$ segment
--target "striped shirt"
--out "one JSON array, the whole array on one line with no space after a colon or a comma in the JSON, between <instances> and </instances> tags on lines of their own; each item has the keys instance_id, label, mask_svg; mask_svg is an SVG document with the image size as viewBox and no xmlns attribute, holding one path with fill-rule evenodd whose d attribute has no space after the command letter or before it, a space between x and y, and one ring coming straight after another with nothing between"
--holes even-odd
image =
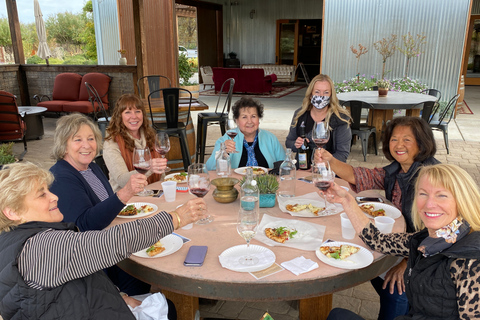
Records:
<instances>
[{"instance_id":1,"label":"striped shirt","mask_svg":"<svg viewBox=\"0 0 480 320\"><path fill-rule=\"evenodd\" d=\"M105 187L100 180L95 174L90 167L89 169L83 171L79 171L80 173L86 181L90 186L99 199L102 201L106 200L109 196L107 191Z\"/></svg>"},{"instance_id":2,"label":"striped shirt","mask_svg":"<svg viewBox=\"0 0 480 320\"><path fill-rule=\"evenodd\" d=\"M133 253L149 247L165 236L173 232L174 228L171 215L163 211L151 217L121 224L104 230L96 231L76 232L69 230L63 231L51 229L41 232L28 239L18 258L18 269L26 284L32 288L41 290L58 287L72 280L82 278L113 265L127 258Z\"/></svg>"}]
</instances>

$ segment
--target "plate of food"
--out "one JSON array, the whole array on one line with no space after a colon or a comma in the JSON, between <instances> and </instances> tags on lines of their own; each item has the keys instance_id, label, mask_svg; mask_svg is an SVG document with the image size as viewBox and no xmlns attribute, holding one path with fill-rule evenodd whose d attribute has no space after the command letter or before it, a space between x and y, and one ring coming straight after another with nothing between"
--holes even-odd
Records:
<instances>
[{"instance_id":1,"label":"plate of food","mask_svg":"<svg viewBox=\"0 0 480 320\"><path fill-rule=\"evenodd\" d=\"M252 168L254 177L256 175L268 174L269 169L267 168L256 166L249 166ZM242 167L235 169L234 172L241 175L246 175L248 167Z\"/></svg>"},{"instance_id":2,"label":"plate of food","mask_svg":"<svg viewBox=\"0 0 480 320\"><path fill-rule=\"evenodd\" d=\"M370 251L363 247L358 245L346 242L328 242L319 247L315 252L320 261L332 266L344 269L358 269L363 268L369 265L373 262L373 255Z\"/></svg>"},{"instance_id":3,"label":"plate of food","mask_svg":"<svg viewBox=\"0 0 480 320\"><path fill-rule=\"evenodd\" d=\"M178 236L171 234L166 236L156 243L150 247L132 254L136 256L143 258L157 258L166 256L172 254L180 249L183 245L183 240Z\"/></svg>"},{"instance_id":4,"label":"plate of food","mask_svg":"<svg viewBox=\"0 0 480 320\"><path fill-rule=\"evenodd\" d=\"M360 209L364 212L366 216L372 219L373 219L378 216L386 216L395 219L399 218L401 215L401 211L397 208L393 206L384 203L374 202L366 202L368 203L363 203L359 205Z\"/></svg>"},{"instance_id":5,"label":"plate of food","mask_svg":"<svg viewBox=\"0 0 480 320\"><path fill-rule=\"evenodd\" d=\"M185 183L187 182L188 174L184 172L180 172L182 173L173 173L166 176L165 177L164 181L176 181L178 185L178 183Z\"/></svg>"},{"instance_id":6,"label":"plate of food","mask_svg":"<svg viewBox=\"0 0 480 320\"><path fill-rule=\"evenodd\" d=\"M294 216L311 217L318 217L325 216L321 213L325 210L324 202L317 201L313 200L303 199L299 199L297 200L287 200L285 203L285 208L287 212Z\"/></svg>"},{"instance_id":7,"label":"plate of food","mask_svg":"<svg viewBox=\"0 0 480 320\"><path fill-rule=\"evenodd\" d=\"M138 218L150 215L158 210L158 208L155 204L142 202L136 202L134 203L128 203L121 211L117 216L119 218Z\"/></svg>"},{"instance_id":8,"label":"plate of food","mask_svg":"<svg viewBox=\"0 0 480 320\"><path fill-rule=\"evenodd\" d=\"M275 263L276 256L271 250L262 246L249 244L251 245L247 249L247 245L240 245L229 248L222 252L219 256L219 260L222 266L227 269L238 272L254 272L266 269ZM258 257L259 261L256 265L248 266L250 265L243 265L238 262L241 257L248 254Z\"/></svg>"},{"instance_id":9,"label":"plate of food","mask_svg":"<svg viewBox=\"0 0 480 320\"><path fill-rule=\"evenodd\" d=\"M281 244L290 243L299 243L307 241L318 236L318 231L312 226L308 223L296 220L291 220L295 222L290 223L283 221L277 221L266 224L263 230L266 237L271 240Z\"/></svg>"}]
</instances>

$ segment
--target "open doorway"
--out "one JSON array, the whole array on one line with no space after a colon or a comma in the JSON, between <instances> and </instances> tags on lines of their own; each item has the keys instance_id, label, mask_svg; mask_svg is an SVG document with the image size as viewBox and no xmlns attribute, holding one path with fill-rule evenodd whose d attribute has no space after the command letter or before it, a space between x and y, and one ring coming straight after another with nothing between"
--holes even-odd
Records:
<instances>
[{"instance_id":1,"label":"open doorway","mask_svg":"<svg viewBox=\"0 0 480 320\"><path fill-rule=\"evenodd\" d=\"M467 41L464 59L464 65L463 74L465 78L465 85L480 85L480 15L472 15L470 18Z\"/></svg>"}]
</instances>

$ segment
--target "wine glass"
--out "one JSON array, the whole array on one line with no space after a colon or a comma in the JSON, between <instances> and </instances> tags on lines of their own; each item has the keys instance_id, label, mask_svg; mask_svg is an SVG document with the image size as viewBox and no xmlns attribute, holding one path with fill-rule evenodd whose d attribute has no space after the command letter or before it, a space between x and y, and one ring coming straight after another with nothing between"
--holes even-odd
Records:
<instances>
[{"instance_id":1,"label":"wine glass","mask_svg":"<svg viewBox=\"0 0 480 320\"><path fill-rule=\"evenodd\" d=\"M165 156L168 152L170 149L170 142L168 134L164 132L157 132L155 142L155 150L160 154L162 158L165 158ZM170 167L166 166L163 172L167 172L172 171Z\"/></svg>"},{"instance_id":2,"label":"wine glass","mask_svg":"<svg viewBox=\"0 0 480 320\"><path fill-rule=\"evenodd\" d=\"M250 255L249 250L249 244L251 239L255 237L257 231L258 225L258 221L259 217L257 211L258 210L244 210L240 209L238 214L237 223L237 232L246 240L247 244L247 249L245 255L241 256L238 260L240 264L249 266L256 265L260 260L256 257Z\"/></svg>"},{"instance_id":3,"label":"wine glass","mask_svg":"<svg viewBox=\"0 0 480 320\"><path fill-rule=\"evenodd\" d=\"M187 180L188 178L188 188L190 193L198 197L203 198L208 192L210 188L210 182L209 173L207 169L205 164L201 163L197 163L189 166ZM196 224L207 224L215 220L208 214L206 217L197 221Z\"/></svg>"},{"instance_id":4,"label":"wine glass","mask_svg":"<svg viewBox=\"0 0 480 320\"><path fill-rule=\"evenodd\" d=\"M317 188L325 193L334 181L335 177L335 173L331 170L328 161L320 163L312 164L312 181ZM334 208L328 209L329 203L323 194L323 198L325 202L325 207L324 214L330 214L335 212Z\"/></svg>"},{"instance_id":5,"label":"wine glass","mask_svg":"<svg viewBox=\"0 0 480 320\"><path fill-rule=\"evenodd\" d=\"M146 175L149 170L150 170L151 166L151 154L149 149L147 148L134 148L133 155L133 165L137 172ZM149 196L153 194L153 190L148 190L144 188L144 190L136 194L139 196Z\"/></svg>"},{"instance_id":6,"label":"wine glass","mask_svg":"<svg viewBox=\"0 0 480 320\"><path fill-rule=\"evenodd\" d=\"M323 148L325 145L329 140L330 136L330 132L329 127L327 123L322 121L323 122L316 122L313 127L312 134L312 139L316 146L317 147L312 154L312 163L315 163L315 154L317 150Z\"/></svg>"},{"instance_id":7,"label":"wine glass","mask_svg":"<svg viewBox=\"0 0 480 320\"><path fill-rule=\"evenodd\" d=\"M228 119L227 122L227 135L233 140L237 135L238 134L237 127L235 120L231 119ZM232 151L231 153L238 153L238 151L234 150L236 151Z\"/></svg>"}]
</instances>

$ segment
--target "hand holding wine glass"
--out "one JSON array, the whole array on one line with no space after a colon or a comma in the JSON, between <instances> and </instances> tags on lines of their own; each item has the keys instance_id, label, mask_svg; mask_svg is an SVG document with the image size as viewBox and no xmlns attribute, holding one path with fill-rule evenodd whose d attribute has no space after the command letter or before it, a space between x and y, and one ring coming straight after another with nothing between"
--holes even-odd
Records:
<instances>
[{"instance_id":1,"label":"hand holding wine glass","mask_svg":"<svg viewBox=\"0 0 480 320\"><path fill-rule=\"evenodd\" d=\"M259 221L258 220L258 212L255 210L248 210L250 211L243 210L239 210L237 221L237 232L246 240L247 244L247 253L239 258L239 263L243 265L249 265L247 266L255 265L259 262L258 258L250 255L249 250L249 244L251 239L255 237L257 230Z\"/></svg>"},{"instance_id":2,"label":"hand holding wine glass","mask_svg":"<svg viewBox=\"0 0 480 320\"><path fill-rule=\"evenodd\" d=\"M237 135L238 134L237 127L235 120L231 119L228 119L227 122L227 135L233 140ZM232 151L229 153L238 153L238 151L234 150L236 151Z\"/></svg>"},{"instance_id":3,"label":"hand holding wine glass","mask_svg":"<svg viewBox=\"0 0 480 320\"><path fill-rule=\"evenodd\" d=\"M170 149L170 142L168 134L164 132L158 132L156 136L155 143L155 150L160 154L162 158L165 158L165 156L168 152ZM167 172L172 171L170 167L166 166L163 172Z\"/></svg>"},{"instance_id":4,"label":"hand holding wine glass","mask_svg":"<svg viewBox=\"0 0 480 320\"><path fill-rule=\"evenodd\" d=\"M318 163L312 166L312 181L317 188L325 193L334 181L335 177L335 172L331 171L330 166L328 162ZM325 214L331 214L333 209L328 209L329 205L324 194L323 198L325 202L325 211L324 209Z\"/></svg>"},{"instance_id":5,"label":"hand holding wine glass","mask_svg":"<svg viewBox=\"0 0 480 320\"><path fill-rule=\"evenodd\" d=\"M210 180L208 171L205 164L200 163L196 163L189 166L187 180L188 178L188 188L190 193L202 199L208 192L210 188ZM195 224L207 224L215 220L208 214L206 214L205 218L198 220Z\"/></svg>"},{"instance_id":6,"label":"hand holding wine glass","mask_svg":"<svg viewBox=\"0 0 480 320\"><path fill-rule=\"evenodd\" d=\"M148 148L142 149L144 148L134 148L133 155L133 165L137 172L141 174L146 175L149 170L150 170L151 164L151 156L150 151ZM148 196L153 194L153 190L147 190L144 188L145 189L137 194L140 196Z\"/></svg>"}]
</instances>

